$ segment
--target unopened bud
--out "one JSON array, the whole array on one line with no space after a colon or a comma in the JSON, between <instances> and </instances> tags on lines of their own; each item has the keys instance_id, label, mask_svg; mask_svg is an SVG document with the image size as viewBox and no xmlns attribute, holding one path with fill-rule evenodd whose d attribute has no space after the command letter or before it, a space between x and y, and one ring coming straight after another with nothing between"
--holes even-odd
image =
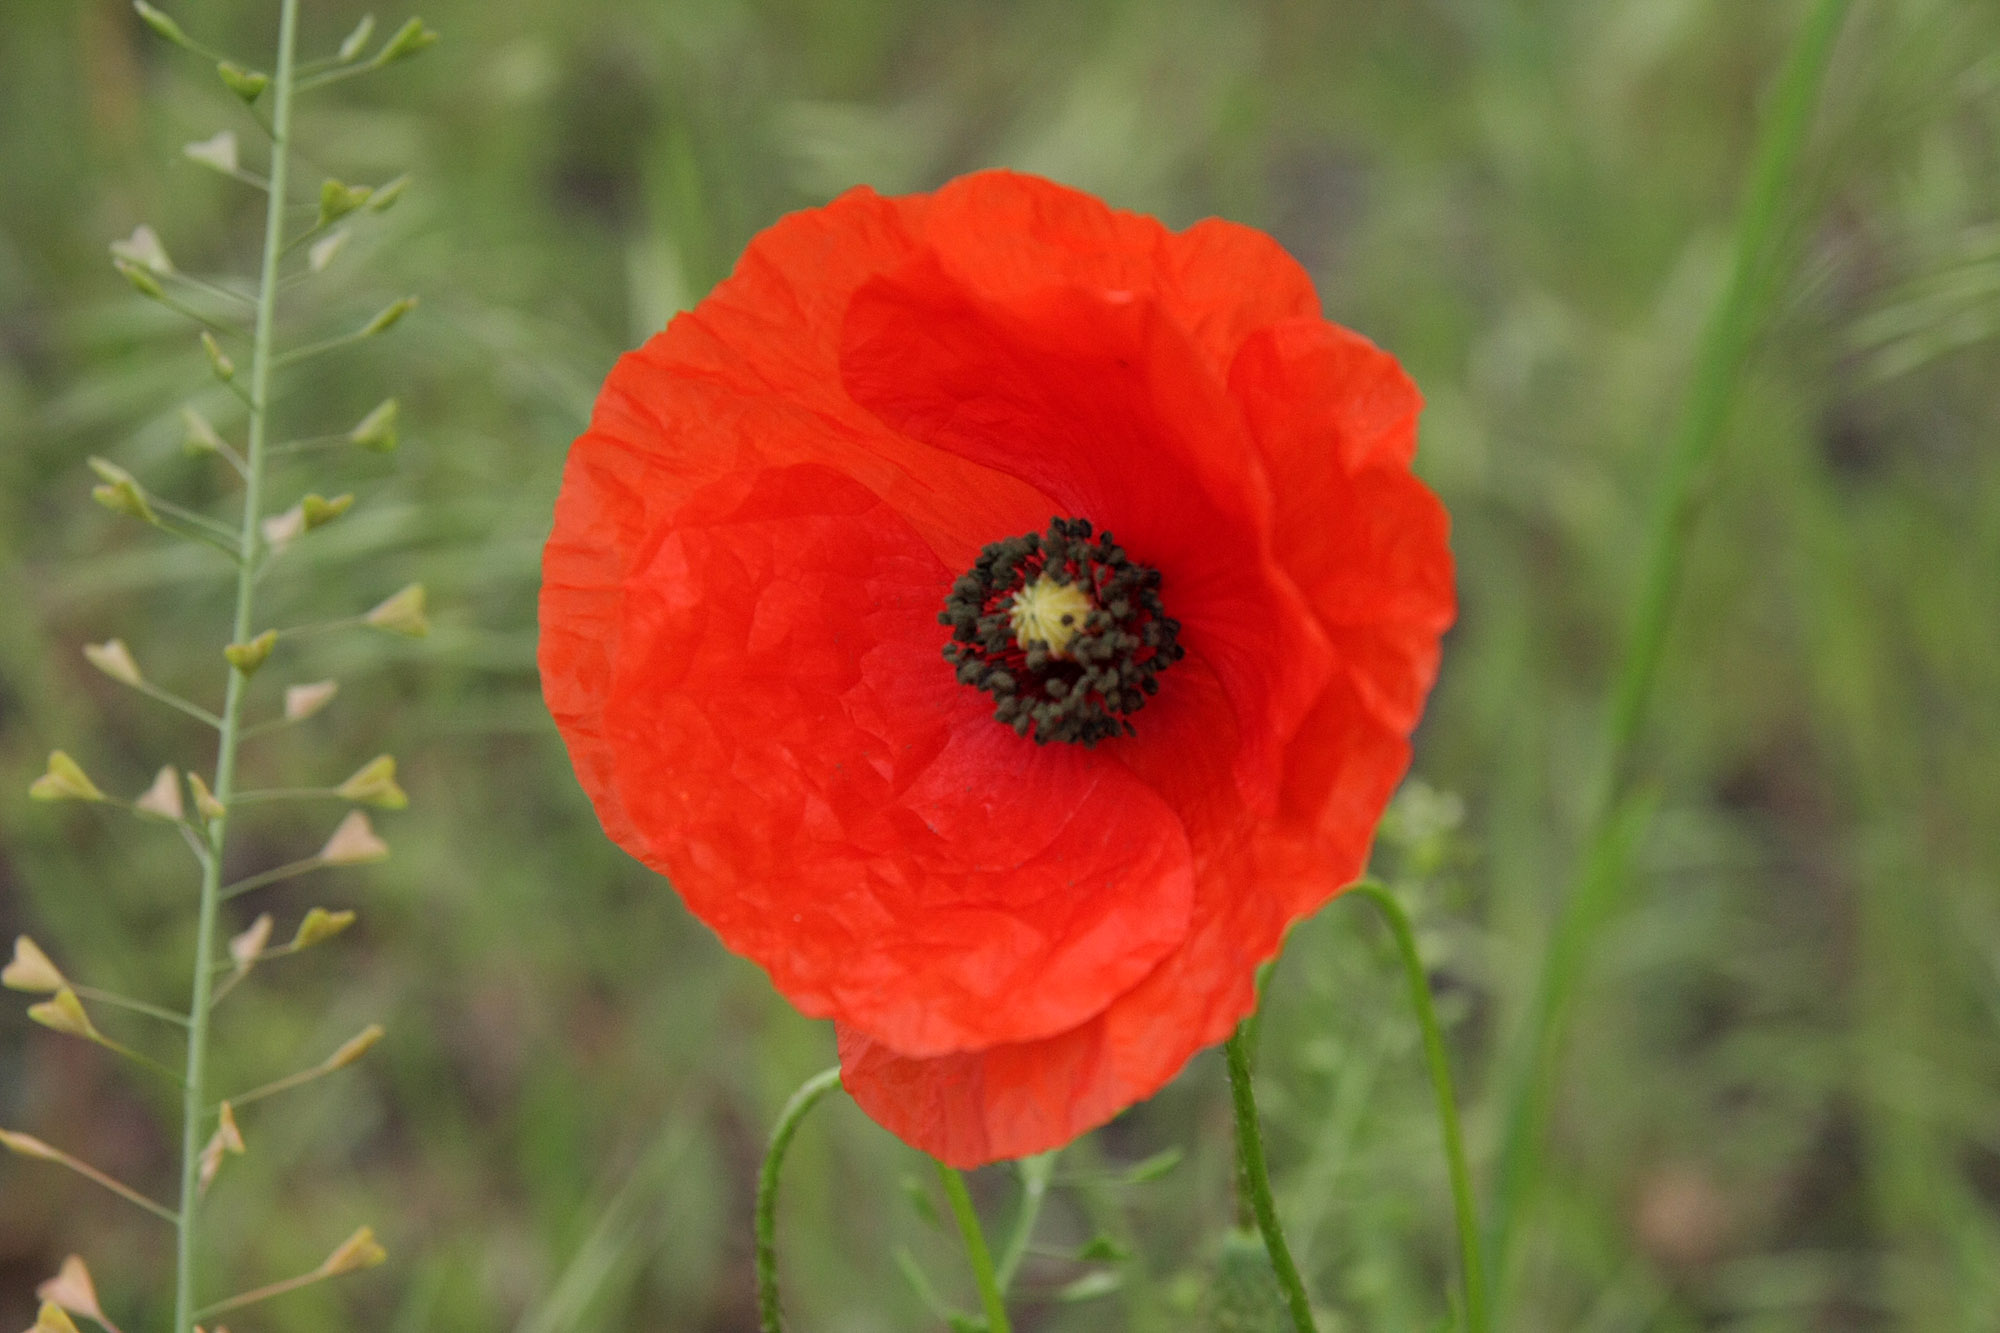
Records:
<instances>
[{"instance_id":1,"label":"unopened bud","mask_svg":"<svg viewBox=\"0 0 2000 1333\"><path fill-rule=\"evenodd\" d=\"M211 333L205 331L200 334L201 345L210 362L214 374L217 379L226 383L234 379L236 372L235 363L223 351L217 341Z\"/></svg>"},{"instance_id":2,"label":"unopened bud","mask_svg":"<svg viewBox=\"0 0 2000 1333\"><path fill-rule=\"evenodd\" d=\"M203 819L212 820L224 817L227 812L225 805L216 798L200 775L190 770L185 775L193 797L196 811Z\"/></svg>"},{"instance_id":3,"label":"unopened bud","mask_svg":"<svg viewBox=\"0 0 2000 1333\"><path fill-rule=\"evenodd\" d=\"M277 640L277 631L267 630L247 642L230 644L223 649L223 654L231 666L246 676L254 674L270 656Z\"/></svg>"},{"instance_id":4,"label":"unopened bud","mask_svg":"<svg viewBox=\"0 0 2000 1333\"><path fill-rule=\"evenodd\" d=\"M50 1162L63 1162L64 1155L38 1138L27 1134L4 1130L0 1130L0 1145L17 1155Z\"/></svg>"},{"instance_id":5,"label":"unopened bud","mask_svg":"<svg viewBox=\"0 0 2000 1333\"><path fill-rule=\"evenodd\" d=\"M64 1260L56 1276L40 1284L36 1289L37 1299L55 1304L71 1314L81 1314L103 1324L105 1320L88 1268L80 1256L72 1254Z\"/></svg>"},{"instance_id":6,"label":"unopened bud","mask_svg":"<svg viewBox=\"0 0 2000 1333\"><path fill-rule=\"evenodd\" d=\"M192 142L184 146L183 153L187 158L226 174L235 174L239 169L239 151L237 137L233 131L223 130L206 140Z\"/></svg>"},{"instance_id":7,"label":"unopened bud","mask_svg":"<svg viewBox=\"0 0 2000 1333\"><path fill-rule=\"evenodd\" d=\"M360 337L369 337L377 335L391 328L418 305L418 298L412 296L399 299L384 309L362 329Z\"/></svg>"},{"instance_id":8,"label":"unopened bud","mask_svg":"<svg viewBox=\"0 0 2000 1333\"><path fill-rule=\"evenodd\" d=\"M102 482L92 490L92 498L109 510L150 523L158 523L157 518L142 488L128 471L102 458L92 457L88 463Z\"/></svg>"},{"instance_id":9,"label":"unopened bud","mask_svg":"<svg viewBox=\"0 0 2000 1333\"><path fill-rule=\"evenodd\" d=\"M394 34L374 59L373 65L378 68L415 54L436 43L440 34L427 28L420 18L413 17Z\"/></svg>"},{"instance_id":10,"label":"unopened bud","mask_svg":"<svg viewBox=\"0 0 2000 1333\"><path fill-rule=\"evenodd\" d=\"M377 1241L371 1228L364 1226L345 1241L326 1259L317 1271L324 1277L333 1277L377 1266L386 1260L387 1252Z\"/></svg>"},{"instance_id":11,"label":"unopened bud","mask_svg":"<svg viewBox=\"0 0 2000 1333\"><path fill-rule=\"evenodd\" d=\"M9 989L32 993L53 993L66 987L68 983L61 972L30 937L23 935L16 938L12 959L4 969L0 969L0 985Z\"/></svg>"},{"instance_id":12,"label":"unopened bud","mask_svg":"<svg viewBox=\"0 0 2000 1333\"><path fill-rule=\"evenodd\" d=\"M348 240L349 231L342 227L313 243L308 249L308 265L311 272L320 273L327 269Z\"/></svg>"},{"instance_id":13,"label":"unopened bud","mask_svg":"<svg viewBox=\"0 0 2000 1333\"><path fill-rule=\"evenodd\" d=\"M225 442L213 425L205 416L192 407L183 406L181 413L184 428L183 441L183 450L190 456L223 451Z\"/></svg>"},{"instance_id":14,"label":"unopened bud","mask_svg":"<svg viewBox=\"0 0 2000 1333\"><path fill-rule=\"evenodd\" d=\"M77 763L64 752L57 749L50 754L45 772L32 783L29 790L30 798L41 801L76 800L100 802L106 799L104 793L94 784Z\"/></svg>"},{"instance_id":15,"label":"unopened bud","mask_svg":"<svg viewBox=\"0 0 2000 1333\"><path fill-rule=\"evenodd\" d=\"M338 690L338 683L332 679L287 687L284 693L284 717L289 722L301 721L321 711L334 697Z\"/></svg>"},{"instance_id":16,"label":"unopened bud","mask_svg":"<svg viewBox=\"0 0 2000 1333\"><path fill-rule=\"evenodd\" d=\"M375 20L373 14L364 16L343 41L338 49L337 60L343 63L349 62L357 58L375 30Z\"/></svg>"},{"instance_id":17,"label":"unopened bud","mask_svg":"<svg viewBox=\"0 0 2000 1333\"><path fill-rule=\"evenodd\" d=\"M126 240L112 242L109 248L115 260L121 260L137 265L154 273L164 275L174 272L174 266L156 232L148 225L140 224Z\"/></svg>"},{"instance_id":18,"label":"unopened bud","mask_svg":"<svg viewBox=\"0 0 2000 1333\"><path fill-rule=\"evenodd\" d=\"M425 591L422 584L411 584L383 601L365 615L364 620L369 627L414 638L428 635L429 627L425 614Z\"/></svg>"},{"instance_id":19,"label":"unopened bud","mask_svg":"<svg viewBox=\"0 0 2000 1333\"><path fill-rule=\"evenodd\" d=\"M134 0L133 8L142 21L161 37L184 48L192 49L193 44L173 19L144 0Z\"/></svg>"},{"instance_id":20,"label":"unopened bud","mask_svg":"<svg viewBox=\"0 0 2000 1333\"><path fill-rule=\"evenodd\" d=\"M395 781L396 762L392 755L382 755L366 764L336 789L341 798L357 803L393 810L407 808L408 796Z\"/></svg>"},{"instance_id":21,"label":"unopened bud","mask_svg":"<svg viewBox=\"0 0 2000 1333\"><path fill-rule=\"evenodd\" d=\"M317 859L325 864L334 866L363 864L386 859L390 853L389 846L376 835L366 814L357 810L350 812L337 827L319 853Z\"/></svg>"},{"instance_id":22,"label":"unopened bud","mask_svg":"<svg viewBox=\"0 0 2000 1333\"><path fill-rule=\"evenodd\" d=\"M347 493L328 499L315 493L306 496L300 504L304 529L310 531L331 521L347 511L355 501L353 494Z\"/></svg>"},{"instance_id":23,"label":"unopened bud","mask_svg":"<svg viewBox=\"0 0 2000 1333\"><path fill-rule=\"evenodd\" d=\"M44 1301L40 1307L36 1322L26 1333L80 1333L77 1326L66 1311L52 1301Z\"/></svg>"},{"instance_id":24,"label":"unopened bud","mask_svg":"<svg viewBox=\"0 0 2000 1333\"><path fill-rule=\"evenodd\" d=\"M399 200L409 184L411 179L407 174L393 179L377 188L367 206L369 212L379 214L387 211Z\"/></svg>"},{"instance_id":25,"label":"unopened bud","mask_svg":"<svg viewBox=\"0 0 2000 1333\"><path fill-rule=\"evenodd\" d=\"M179 823L186 815L179 783L175 770L170 765L161 767L152 784L134 803L135 809L144 814Z\"/></svg>"},{"instance_id":26,"label":"unopened bud","mask_svg":"<svg viewBox=\"0 0 2000 1333\"><path fill-rule=\"evenodd\" d=\"M246 69L231 62L225 61L218 64L217 73L222 82L238 97L247 104L254 103L269 86L271 81L269 76L260 72Z\"/></svg>"},{"instance_id":27,"label":"unopened bud","mask_svg":"<svg viewBox=\"0 0 2000 1333\"><path fill-rule=\"evenodd\" d=\"M228 950L238 972L248 972L265 949L273 933L274 919L268 912L258 916L252 925L230 939L228 943Z\"/></svg>"},{"instance_id":28,"label":"unopened bud","mask_svg":"<svg viewBox=\"0 0 2000 1333\"><path fill-rule=\"evenodd\" d=\"M397 421L399 409L397 399L386 400L368 413L349 433L348 437L351 442L372 451L386 453L394 450L397 445Z\"/></svg>"},{"instance_id":29,"label":"unopened bud","mask_svg":"<svg viewBox=\"0 0 2000 1333\"><path fill-rule=\"evenodd\" d=\"M122 640L114 638L102 644L85 644L83 654L90 663L106 675L127 685L138 686L143 683L143 677L136 661Z\"/></svg>"},{"instance_id":30,"label":"unopened bud","mask_svg":"<svg viewBox=\"0 0 2000 1333\"><path fill-rule=\"evenodd\" d=\"M57 1032L94 1041L100 1036L75 992L66 985L57 991L51 999L28 1007L27 1014L32 1021Z\"/></svg>"},{"instance_id":31,"label":"unopened bud","mask_svg":"<svg viewBox=\"0 0 2000 1333\"><path fill-rule=\"evenodd\" d=\"M325 226L366 205L374 192L368 186L349 186L337 179L329 178L324 180L320 190L318 225Z\"/></svg>"},{"instance_id":32,"label":"unopened bud","mask_svg":"<svg viewBox=\"0 0 2000 1333\"><path fill-rule=\"evenodd\" d=\"M336 1050L325 1063L324 1068L329 1072L344 1068L360 1060L372 1047L380 1042L386 1034L380 1025L371 1024Z\"/></svg>"},{"instance_id":33,"label":"unopened bud","mask_svg":"<svg viewBox=\"0 0 2000 1333\"><path fill-rule=\"evenodd\" d=\"M289 946L294 951L304 950L339 935L353 925L357 915L351 910L330 911L314 906L302 919Z\"/></svg>"}]
</instances>

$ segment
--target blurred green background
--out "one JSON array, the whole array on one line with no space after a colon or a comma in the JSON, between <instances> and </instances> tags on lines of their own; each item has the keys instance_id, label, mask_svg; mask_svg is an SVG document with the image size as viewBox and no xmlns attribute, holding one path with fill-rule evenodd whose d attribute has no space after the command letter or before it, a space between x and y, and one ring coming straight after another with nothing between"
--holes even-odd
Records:
<instances>
[{"instance_id":1,"label":"blurred green background","mask_svg":"<svg viewBox=\"0 0 2000 1333\"><path fill-rule=\"evenodd\" d=\"M341 942L259 973L220 1013L218 1082L236 1088L314 1061L371 1020L391 1035L361 1066L243 1116L250 1148L211 1195L215 1292L309 1269L360 1222L377 1226L392 1264L246 1313L239 1329L468 1333L751 1329L749 1186L775 1108L832 1048L601 835L539 703L533 661L536 567L565 449L614 357L702 295L759 227L858 181L901 192L996 163L1041 172L1181 225L1214 213L1269 229L1314 271L1328 313L1397 353L1428 395L1419 468L1453 509L1464 612L1377 864L1414 901L1447 1016L1483 1188L1495 1153L1500 1065L1545 956L1553 902L1575 868L1608 681L1634 598L1646 515L1702 323L1721 290L1759 108L1804 7L1714 0L437 0L421 11L446 41L419 60L306 100L298 120L305 182L415 174L408 194L287 307L294 337L340 329L409 291L424 305L389 336L285 378L280 435L345 429L389 392L402 399L406 443L391 458L337 451L280 468L274 498L354 489L357 510L289 555L261 593L272 624L356 612L414 577L430 587L437 631L421 644L334 636L281 652L263 682L340 677L327 714L250 752L253 782L319 785L392 748L415 802L380 820L393 860L292 882L233 915L355 906L362 924ZM2000 11L1991 0L1859 0L1844 30L1785 223L1782 264L1700 521L1641 762L1659 801L1616 915L1593 937L1504 1294L1515 1330L1996 1330L2000 1320ZM180 145L245 121L207 67L151 37L120 0L5 0L0 59L0 927L37 937L73 976L182 1004L195 877L182 847L159 829L21 795L54 746L128 794L165 762L206 766L207 734L83 667L80 645L121 635L153 678L212 700L229 605L223 566L90 505L85 456L108 455L161 492L226 515L234 492L179 448L184 401L236 426L183 321L135 296L107 265L106 244L149 222L184 269L248 274L261 224L256 197L180 157ZM1385 936L1361 903L1337 903L1298 930L1273 985L1260 1074L1282 1209L1330 1330L1432 1330L1448 1317L1449 1207L1415 1030ZM1196 1328L1231 1209L1227 1096L1212 1052L1157 1098L1066 1154L1018 1306L1024 1330ZM781 1237L788 1305L805 1331L939 1328L902 1271L912 1263L961 1308L971 1292L921 1161L836 1097L806 1125L786 1181ZM78 1250L127 1330L163 1324L171 1256L165 1228L51 1166L0 1159L0 1327L32 1322L32 1287ZM0 1013L0 1117L164 1196L174 1173L171 1090L26 1021ZM276 4L184 0L164 7L199 37L254 65L269 61ZM245 869L310 852L338 813L329 807L242 822ZM360 0L310 0L305 50L328 52L362 14ZM1004 1167L973 1178L996 1224L1014 1196Z\"/></svg>"}]
</instances>

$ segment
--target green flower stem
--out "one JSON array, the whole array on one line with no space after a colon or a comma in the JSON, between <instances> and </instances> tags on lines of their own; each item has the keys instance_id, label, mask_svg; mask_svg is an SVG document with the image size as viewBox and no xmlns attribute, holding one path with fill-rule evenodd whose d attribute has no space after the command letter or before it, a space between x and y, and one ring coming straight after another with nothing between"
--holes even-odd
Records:
<instances>
[{"instance_id":1,"label":"green flower stem","mask_svg":"<svg viewBox=\"0 0 2000 1333\"><path fill-rule=\"evenodd\" d=\"M1650 522L1641 592L1611 697L1603 773L1576 885L1561 903L1524 1028L1525 1038L1509 1080L1493 1213L1489 1224L1490 1252L1505 1269L1516 1220L1530 1186L1551 1100L1543 1089L1562 1038L1568 1004L1590 954L1589 938L1609 915L1625 876L1613 845L1636 840L1629 772L1668 636L1689 540L1733 400L1776 283L1773 263L1783 215L1835 41L1850 0L1815 0L1782 68L1770 113L1760 133L1749 189L1737 222L1729 282L1703 333L1685 408L1667 449L1666 473Z\"/></svg>"},{"instance_id":2,"label":"green flower stem","mask_svg":"<svg viewBox=\"0 0 2000 1333\"><path fill-rule=\"evenodd\" d=\"M784 1158L804 1116L823 1096L839 1086L840 1071L836 1065L812 1077L795 1092L782 1109L759 1172L755 1204L755 1260L761 1333L784 1333L778 1290L775 1229L777 1189Z\"/></svg>"},{"instance_id":3,"label":"green flower stem","mask_svg":"<svg viewBox=\"0 0 2000 1333\"><path fill-rule=\"evenodd\" d=\"M1296 1333L1317 1333L1303 1281L1291 1256L1277 1218L1267 1170L1252 1083L1247 1019L1227 1041L1225 1048L1236 1130L1239 1198L1247 1198L1290 1312Z\"/></svg>"},{"instance_id":4,"label":"green flower stem","mask_svg":"<svg viewBox=\"0 0 2000 1333\"><path fill-rule=\"evenodd\" d=\"M242 517L238 535L238 574L232 642L246 642L252 637L256 555L259 537L280 258L283 250L298 0L281 0L278 48L272 91L273 116L271 162L261 269L257 295L248 399L250 404ZM201 888L188 1025L175 1276L174 1333L189 1333L194 1328L199 1230L199 1165L206 1108L206 1071L227 815L210 821ZM229 672L220 728L213 794L225 809L234 795L236 758L248 677L233 669Z\"/></svg>"},{"instance_id":5,"label":"green flower stem","mask_svg":"<svg viewBox=\"0 0 2000 1333\"><path fill-rule=\"evenodd\" d=\"M1440 1121L1440 1132L1450 1180L1459 1243L1466 1333L1486 1333L1490 1326L1486 1280L1476 1214L1449 1064L1425 970L1420 960L1411 923L1403 908L1385 887L1372 881L1361 881L1351 890L1368 898L1380 909L1393 935L1420 1024Z\"/></svg>"},{"instance_id":6,"label":"green flower stem","mask_svg":"<svg viewBox=\"0 0 2000 1333\"><path fill-rule=\"evenodd\" d=\"M1027 1251L1053 1175L1060 1148L1020 1160L1017 1164L1021 1183L1022 1194L1013 1225L997 1266L996 1282L1003 1297L1009 1290Z\"/></svg>"},{"instance_id":7,"label":"green flower stem","mask_svg":"<svg viewBox=\"0 0 2000 1333\"><path fill-rule=\"evenodd\" d=\"M936 1169L962 1237L980 1296L988 1333L1011 1333L1011 1326L1006 1312L1004 1300L980 1222L960 1173L941 1162L935 1162Z\"/></svg>"}]
</instances>

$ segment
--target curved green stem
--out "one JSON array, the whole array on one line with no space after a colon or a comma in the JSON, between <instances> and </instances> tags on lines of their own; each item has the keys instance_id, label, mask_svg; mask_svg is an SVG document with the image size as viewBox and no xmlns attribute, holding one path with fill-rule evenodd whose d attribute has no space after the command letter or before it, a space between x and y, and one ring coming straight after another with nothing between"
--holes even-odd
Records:
<instances>
[{"instance_id":1,"label":"curved green stem","mask_svg":"<svg viewBox=\"0 0 2000 1333\"><path fill-rule=\"evenodd\" d=\"M1268 1176L1251 1079L1246 1020L1229 1039L1225 1047L1236 1129L1239 1198L1246 1197L1287 1303L1297 1333L1317 1333L1309 1299L1278 1222Z\"/></svg>"},{"instance_id":2,"label":"curved green stem","mask_svg":"<svg viewBox=\"0 0 2000 1333\"><path fill-rule=\"evenodd\" d=\"M1021 1183L1022 1195L1014 1221L997 1265L996 1280L1003 1298L1009 1290L1028 1249L1061 1150L1058 1149L1018 1160L1017 1165Z\"/></svg>"},{"instance_id":3,"label":"curved green stem","mask_svg":"<svg viewBox=\"0 0 2000 1333\"><path fill-rule=\"evenodd\" d=\"M1396 942L1419 1021L1436 1100L1453 1201L1460 1251L1466 1333L1485 1333L1490 1328L1486 1282L1478 1225L1449 1064L1426 974L1419 956L1411 923L1405 911L1384 885L1364 880L1351 890L1369 898L1382 913Z\"/></svg>"},{"instance_id":4,"label":"curved green stem","mask_svg":"<svg viewBox=\"0 0 2000 1333\"><path fill-rule=\"evenodd\" d=\"M779 1299L775 1231L777 1189L784 1158L804 1116L825 1094L839 1086L840 1070L836 1065L812 1077L795 1092L782 1109L759 1172L755 1204L755 1260L761 1333L784 1333Z\"/></svg>"},{"instance_id":5,"label":"curved green stem","mask_svg":"<svg viewBox=\"0 0 2000 1333\"><path fill-rule=\"evenodd\" d=\"M995 1270L978 1217L960 1173L940 1161L935 1166L966 1248L986 1319L987 1333L1012 1333Z\"/></svg>"},{"instance_id":6,"label":"curved green stem","mask_svg":"<svg viewBox=\"0 0 2000 1333\"><path fill-rule=\"evenodd\" d=\"M272 96L273 142L262 261L254 325L244 499L237 549L239 565L232 642L246 642L252 636L256 549L259 538L280 259L283 250L298 0L282 0ZM227 816L211 820L200 895L185 1069L173 1330L188 1333L194 1328L199 1208L199 1167L206 1102L205 1081ZM230 670L220 722L214 796L226 808L234 795L236 762L247 676Z\"/></svg>"},{"instance_id":7,"label":"curved green stem","mask_svg":"<svg viewBox=\"0 0 2000 1333\"><path fill-rule=\"evenodd\" d=\"M1729 283L1703 331L1686 403L1667 448L1666 473L1651 516L1639 602L1625 644L1606 719L1606 756L1576 883L1561 903L1510 1071L1489 1230L1490 1252L1504 1269L1548 1115L1547 1083L1565 1026L1568 1004L1589 953L1586 942L1609 914L1624 878L1617 848L1636 839L1629 772L1665 648L1689 541L1733 401L1777 281L1774 257L1787 202L1834 43L1850 0L1815 0L1790 50L1759 137L1749 185L1736 226Z\"/></svg>"}]
</instances>

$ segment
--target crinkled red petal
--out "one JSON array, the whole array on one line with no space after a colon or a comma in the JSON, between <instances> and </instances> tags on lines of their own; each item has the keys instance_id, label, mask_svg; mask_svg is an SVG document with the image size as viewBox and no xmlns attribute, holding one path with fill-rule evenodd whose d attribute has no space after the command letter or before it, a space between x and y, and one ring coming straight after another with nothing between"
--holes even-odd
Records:
<instances>
[{"instance_id":1,"label":"crinkled red petal","mask_svg":"<svg viewBox=\"0 0 2000 1333\"><path fill-rule=\"evenodd\" d=\"M697 495L626 581L622 641L603 724L617 756L611 782L639 832L633 850L672 879L692 909L732 947L764 965L776 986L807 1014L839 1017L912 1054L933 1054L1046 1035L1073 1026L1141 978L1185 933L1193 870L1178 816L1120 763L1076 747L1027 745L990 719L990 700L959 685L940 657L937 612L952 578L902 517L854 480L815 464L733 478Z\"/></svg>"},{"instance_id":2,"label":"crinkled red petal","mask_svg":"<svg viewBox=\"0 0 2000 1333\"><path fill-rule=\"evenodd\" d=\"M1181 627L1181 644L1216 670L1235 707L1241 743L1235 779L1253 802L1272 799L1282 749L1328 676L1331 655L1321 630L1269 550L1270 496L1257 450L1218 377L1157 301L1066 286L1015 293L1005 307L973 296L926 256L860 288L850 307L841 363L851 397L901 434L1018 478L1055 501L1061 514L1088 517L1139 561L1161 571L1161 599Z\"/></svg>"},{"instance_id":3,"label":"crinkled red petal","mask_svg":"<svg viewBox=\"0 0 2000 1333\"><path fill-rule=\"evenodd\" d=\"M1375 820L1408 764L1408 743L1381 725L1349 687L1336 683L1307 720L1301 740L1321 762L1307 776L1321 783L1335 816L1312 828L1265 829L1195 845L1199 868L1191 932L1176 952L1092 1020L1053 1038L930 1059L914 1059L845 1025L838 1027L843 1085L868 1114L907 1142L955 1166L966 1168L1058 1147L1158 1091L1201 1049L1223 1039L1253 1009L1256 965L1276 954L1290 925L1361 874Z\"/></svg>"}]
</instances>

